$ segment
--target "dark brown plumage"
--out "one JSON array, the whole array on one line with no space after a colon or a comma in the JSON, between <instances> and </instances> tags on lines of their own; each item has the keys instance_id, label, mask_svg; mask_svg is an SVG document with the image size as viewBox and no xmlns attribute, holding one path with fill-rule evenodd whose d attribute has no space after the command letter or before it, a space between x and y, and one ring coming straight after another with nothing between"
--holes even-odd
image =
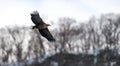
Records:
<instances>
[{"instance_id":1,"label":"dark brown plumage","mask_svg":"<svg viewBox=\"0 0 120 66\"><path fill-rule=\"evenodd\" d=\"M33 11L35 12L31 13L31 19L35 25L34 27L33 25L33 29L35 29L35 28L39 30L40 34L44 37L49 41L55 41L54 37L52 36L47 27L51 25L44 23L42 19L40 17L38 12L37 11Z\"/></svg>"}]
</instances>

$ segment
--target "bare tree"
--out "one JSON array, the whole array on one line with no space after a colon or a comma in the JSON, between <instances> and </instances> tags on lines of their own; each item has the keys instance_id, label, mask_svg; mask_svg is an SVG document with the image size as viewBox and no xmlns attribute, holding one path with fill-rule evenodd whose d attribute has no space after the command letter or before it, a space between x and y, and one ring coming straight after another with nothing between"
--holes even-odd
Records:
<instances>
[{"instance_id":1,"label":"bare tree","mask_svg":"<svg viewBox=\"0 0 120 66\"><path fill-rule=\"evenodd\" d=\"M66 45L70 46L71 45L70 41L72 40L72 36L73 36L75 32L74 33L74 28L73 28L75 23L77 22L73 19L69 18L63 18L59 19L59 20L58 24L59 23L58 27L59 25L59 29L57 31L59 32L57 34L59 35L57 37L59 38L57 39L61 46L60 50L61 52L65 52L65 47Z\"/></svg>"}]
</instances>

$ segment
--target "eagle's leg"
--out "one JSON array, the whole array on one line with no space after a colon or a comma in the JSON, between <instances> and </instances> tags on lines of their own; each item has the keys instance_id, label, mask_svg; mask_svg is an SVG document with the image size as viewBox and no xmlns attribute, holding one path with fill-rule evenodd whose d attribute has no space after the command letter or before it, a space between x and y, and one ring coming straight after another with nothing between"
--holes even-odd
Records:
<instances>
[{"instance_id":1,"label":"eagle's leg","mask_svg":"<svg viewBox=\"0 0 120 66\"><path fill-rule=\"evenodd\" d=\"M32 27L33 30L37 30L38 28L35 26Z\"/></svg>"}]
</instances>

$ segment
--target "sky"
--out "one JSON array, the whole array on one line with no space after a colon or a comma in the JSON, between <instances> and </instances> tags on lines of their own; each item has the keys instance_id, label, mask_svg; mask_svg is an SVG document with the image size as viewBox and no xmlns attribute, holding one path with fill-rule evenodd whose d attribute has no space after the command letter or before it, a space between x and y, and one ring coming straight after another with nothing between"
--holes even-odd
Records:
<instances>
[{"instance_id":1,"label":"sky","mask_svg":"<svg viewBox=\"0 0 120 66\"><path fill-rule=\"evenodd\" d=\"M19 26L29 26L34 25L31 20L30 13L34 11L35 10L37 10L39 13L41 17L46 23L50 23L51 24L53 22L57 22L55 21L62 17L69 17L74 19L78 21L79 22L83 22L87 20L89 20L90 17L95 16L97 16L95 17L102 15L100 14L113 13L120 13L120 0L0 0L0 27L16 25Z\"/></svg>"}]
</instances>

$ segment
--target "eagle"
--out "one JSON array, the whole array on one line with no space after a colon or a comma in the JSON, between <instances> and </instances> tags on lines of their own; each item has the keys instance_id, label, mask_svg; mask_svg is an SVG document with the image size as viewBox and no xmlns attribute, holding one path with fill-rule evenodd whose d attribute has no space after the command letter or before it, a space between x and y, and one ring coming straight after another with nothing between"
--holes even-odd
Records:
<instances>
[{"instance_id":1,"label":"eagle","mask_svg":"<svg viewBox=\"0 0 120 66\"><path fill-rule=\"evenodd\" d=\"M41 35L47 39L47 40L51 42L55 41L54 37L52 35L48 29L48 25L49 26L51 25L49 24L44 23L44 22L40 16L39 15L38 11L34 11L30 14L31 16L31 18L32 22L36 25L31 28L34 29L38 29Z\"/></svg>"}]
</instances>

